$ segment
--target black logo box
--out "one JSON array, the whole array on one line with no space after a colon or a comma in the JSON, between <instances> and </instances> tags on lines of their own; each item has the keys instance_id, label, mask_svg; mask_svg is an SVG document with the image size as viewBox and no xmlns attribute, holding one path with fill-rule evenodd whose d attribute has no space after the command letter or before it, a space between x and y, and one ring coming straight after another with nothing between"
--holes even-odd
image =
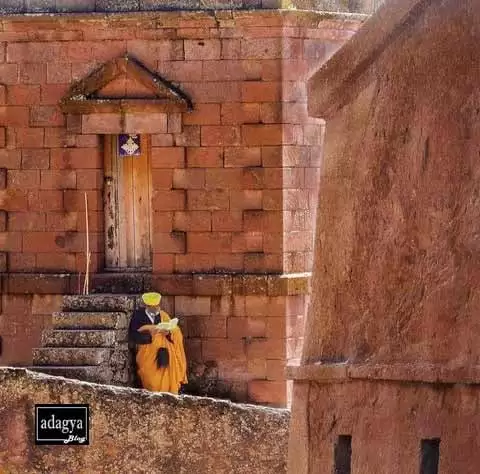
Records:
<instances>
[{"instance_id":1,"label":"black logo box","mask_svg":"<svg viewBox=\"0 0 480 474\"><path fill-rule=\"evenodd\" d=\"M35 445L89 445L89 405L73 404L35 404Z\"/></svg>"}]
</instances>

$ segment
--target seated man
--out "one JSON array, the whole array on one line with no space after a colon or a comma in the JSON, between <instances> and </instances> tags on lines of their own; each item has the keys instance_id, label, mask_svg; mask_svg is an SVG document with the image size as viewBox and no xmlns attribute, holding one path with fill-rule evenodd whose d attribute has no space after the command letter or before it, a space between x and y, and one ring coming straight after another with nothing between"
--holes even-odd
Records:
<instances>
[{"instance_id":1,"label":"seated man","mask_svg":"<svg viewBox=\"0 0 480 474\"><path fill-rule=\"evenodd\" d=\"M160 310L161 295L157 293L147 293L141 296L146 308L135 310L130 321L129 332L129 341L137 346L136 362L138 375L143 388L154 391L178 394L182 383L187 383L186 368L186 360L183 343L183 334L178 326L166 331L156 326L160 323L166 323L172 320L166 312Z\"/></svg>"}]
</instances>

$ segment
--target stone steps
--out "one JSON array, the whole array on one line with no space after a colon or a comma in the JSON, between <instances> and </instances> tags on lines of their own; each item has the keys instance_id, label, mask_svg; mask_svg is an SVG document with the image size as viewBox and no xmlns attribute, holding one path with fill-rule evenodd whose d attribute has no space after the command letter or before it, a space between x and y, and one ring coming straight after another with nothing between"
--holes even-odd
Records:
<instances>
[{"instance_id":1,"label":"stone steps","mask_svg":"<svg viewBox=\"0 0 480 474\"><path fill-rule=\"evenodd\" d=\"M131 313L136 306L138 301L138 296L128 295L100 294L95 294L91 295L65 295L63 301L63 310L67 312L122 312Z\"/></svg>"},{"instance_id":2,"label":"stone steps","mask_svg":"<svg viewBox=\"0 0 480 474\"><path fill-rule=\"evenodd\" d=\"M55 376L59 376L67 378L97 383L109 383L109 380L102 367L98 366L49 366L43 366L25 367L28 369L33 371Z\"/></svg>"},{"instance_id":3,"label":"stone steps","mask_svg":"<svg viewBox=\"0 0 480 474\"><path fill-rule=\"evenodd\" d=\"M108 363L111 355L111 349L107 348L89 347L84 347L80 348L74 347L42 347L33 350L33 366L40 366L97 366Z\"/></svg>"},{"instance_id":4,"label":"stone steps","mask_svg":"<svg viewBox=\"0 0 480 474\"><path fill-rule=\"evenodd\" d=\"M129 384L131 376L131 359L127 342L127 332L131 313L138 304L136 296L129 295L96 294L92 295L64 295L62 311L53 313L52 320L52 327L43 331L41 343L42 347L33 350L33 365L30 369L39 372L93 382L111 384Z\"/></svg>"},{"instance_id":5,"label":"stone steps","mask_svg":"<svg viewBox=\"0 0 480 474\"><path fill-rule=\"evenodd\" d=\"M88 312L80 311L82 312L63 311L54 313L52 319L53 328L58 329L124 329L128 327L129 319L130 315L125 312L98 312L92 311Z\"/></svg>"},{"instance_id":6,"label":"stone steps","mask_svg":"<svg viewBox=\"0 0 480 474\"><path fill-rule=\"evenodd\" d=\"M52 330L45 330L42 335L42 347L114 347L119 338L125 340L126 336L126 331L104 330L76 329L60 330L54 329Z\"/></svg>"}]
</instances>

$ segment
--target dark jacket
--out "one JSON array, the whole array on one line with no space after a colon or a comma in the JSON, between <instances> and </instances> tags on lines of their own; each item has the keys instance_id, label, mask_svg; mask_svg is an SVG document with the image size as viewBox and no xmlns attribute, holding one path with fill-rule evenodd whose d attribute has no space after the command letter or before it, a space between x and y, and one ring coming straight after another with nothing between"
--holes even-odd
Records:
<instances>
[{"instance_id":1,"label":"dark jacket","mask_svg":"<svg viewBox=\"0 0 480 474\"><path fill-rule=\"evenodd\" d=\"M144 325L148 325L152 324L152 322L145 312L145 309L138 309L133 312L130 322L128 334L129 344L149 344L153 341L150 332L139 332L138 329ZM160 315L155 316L153 324L160 324Z\"/></svg>"}]
</instances>

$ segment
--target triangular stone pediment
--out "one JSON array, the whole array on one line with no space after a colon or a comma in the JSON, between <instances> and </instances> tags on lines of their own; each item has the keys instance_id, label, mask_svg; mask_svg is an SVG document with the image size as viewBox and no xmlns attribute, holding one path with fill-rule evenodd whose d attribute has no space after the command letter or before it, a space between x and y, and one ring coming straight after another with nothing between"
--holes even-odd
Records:
<instances>
[{"instance_id":1,"label":"triangular stone pediment","mask_svg":"<svg viewBox=\"0 0 480 474\"><path fill-rule=\"evenodd\" d=\"M148 69L132 56L126 56L109 61L84 79L74 84L60 104L62 109L65 113L75 114L129 112L180 112L193 110L192 100L178 88L157 74Z\"/></svg>"}]
</instances>

